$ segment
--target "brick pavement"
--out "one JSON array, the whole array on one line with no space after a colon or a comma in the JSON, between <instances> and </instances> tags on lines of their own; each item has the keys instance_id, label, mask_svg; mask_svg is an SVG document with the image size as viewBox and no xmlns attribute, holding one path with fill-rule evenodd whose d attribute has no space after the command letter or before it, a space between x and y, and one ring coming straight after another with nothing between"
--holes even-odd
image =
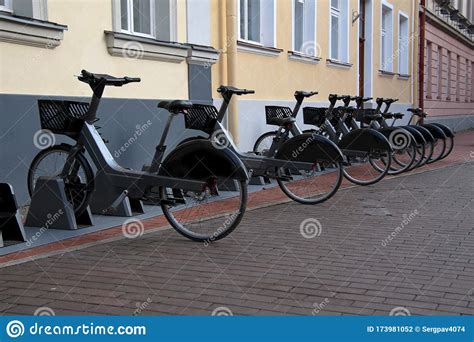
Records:
<instances>
[{"instance_id":1,"label":"brick pavement","mask_svg":"<svg viewBox=\"0 0 474 342\"><path fill-rule=\"evenodd\" d=\"M343 189L332 200L317 206L304 206L291 202L249 211L236 231L223 241L207 246L187 241L171 230L153 232L136 239L124 239L52 256L0 269L0 313L5 314L33 314L38 307L50 307L56 314L153 315L209 315L215 310L224 311L229 310L235 315L387 315L394 309L407 310L413 315L443 315L474 314L474 216L473 211L474 163L466 163L437 170L386 180L372 187ZM309 218L315 224L302 232L301 223Z\"/></svg>"}]
</instances>

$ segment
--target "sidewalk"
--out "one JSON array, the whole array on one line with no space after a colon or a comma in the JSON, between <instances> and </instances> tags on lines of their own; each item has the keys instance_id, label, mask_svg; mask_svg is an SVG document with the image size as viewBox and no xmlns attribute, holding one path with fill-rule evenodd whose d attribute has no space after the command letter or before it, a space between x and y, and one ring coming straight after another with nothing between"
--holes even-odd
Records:
<instances>
[{"instance_id":1,"label":"sidewalk","mask_svg":"<svg viewBox=\"0 0 474 342\"><path fill-rule=\"evenodd\" d=\"M171 230L154 231L165 224L160 217L145 221L149 233L135 239L123 239L120 227L28 251L0 258L0 262L10 262L30 256L41 257L46 253L62 253L0 269L0 311L4 314L32 314L40 307L49 307L57 314L143 314L210 315L213 311L249 315L300 314L337 315L341 314L388 315L392 310L419 315L474 314L474 233L473 229L474 151L474 132L457 135L455 152L447 160L419 170L414 174L388 179L372 187L346 187L331 200L318 206L304 206L291 202L274 205L287 200L278 189L251 194L249 207L261 209L249 211L236 231L224 240L208 246L187 241Z\"/></svg>"}]
</instances>

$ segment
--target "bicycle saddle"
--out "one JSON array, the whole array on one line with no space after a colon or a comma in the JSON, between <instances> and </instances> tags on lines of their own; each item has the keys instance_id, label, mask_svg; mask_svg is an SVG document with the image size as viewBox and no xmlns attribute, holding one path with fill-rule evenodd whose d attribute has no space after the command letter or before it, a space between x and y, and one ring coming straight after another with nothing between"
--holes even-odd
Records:
<instances>
[{"instance_id":1,"label":"bicycle saddle","mask_svg":"<svg viewBox=\"0 0 474 342\"><path fill-rule=\"evenodd\" d=\"M185 112L186 110L191 108L193 106L192 102L184 100L174 100L169 101L161 101L158 103L158 107L161 108L165 109L172 113L176 114Z\"/></svg>"},{"instance_id":2,"label":"bicycle saddle","mask_svg":"<svg viewBox=\"0 0 474 342\"><path fill-rule=\"evenodd\" d=\"M224 94L233 94L241 96L239 95L255 94L255 90L241 89L235 87L229 86L220 86L217 90L217 92Z\"/></svg>"},{"instance_id":3,"label":"bicycle saddle","mask_svg":"<svg viewBox=\"0 0 474 342\"><path fill-rule=\"evenodd\" d=\"M296 91L294 95L295 96L299 96L297 97L301 96L306 98L311 97L318 94L318 92L312 92L300 91Z\"/></svg>"},{"instance_id":4,"label":"bicycle saddle","mask_svg":"<svg viewBox=\"0 0 474 342\"><path fill-rule=\"evenodd\" d=\"M424 118L425 117L427 117L427 114L423 112L424 111L420 108L411 108L407 109L407 111L413 113L413 114Z\"/></svg>"}]
</instances>

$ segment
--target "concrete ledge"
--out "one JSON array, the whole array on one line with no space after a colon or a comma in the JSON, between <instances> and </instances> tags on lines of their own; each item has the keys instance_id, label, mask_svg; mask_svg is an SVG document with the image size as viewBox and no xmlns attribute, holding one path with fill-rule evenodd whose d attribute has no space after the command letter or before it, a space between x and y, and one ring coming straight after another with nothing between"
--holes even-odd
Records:
<instances>
[{"instance_id":1,"label":"concrete ledge","mask_svg":"<svg viewBox=\"0 0 474 342\"><path fill-rule=\"evenodd\" d=\"M428 116L425 120L426 124L427 123L435 122L444 124L449 127L455 132L459 132L471 129L474 129L474 114L472 115L462 115L444 116L432 117Z\"/></svg>"}]
</instances>

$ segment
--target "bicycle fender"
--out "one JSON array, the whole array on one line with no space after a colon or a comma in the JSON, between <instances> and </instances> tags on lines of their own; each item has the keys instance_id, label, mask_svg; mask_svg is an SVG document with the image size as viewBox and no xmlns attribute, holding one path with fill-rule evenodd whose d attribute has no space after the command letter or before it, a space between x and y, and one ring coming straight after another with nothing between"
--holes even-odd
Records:
<instances>
[{"instance_id":1,"label":"bicycle fender","mask_svg":"<svg viewBox=\"0 0 474 342\"><path fill-rule=\"evenodd\" d=\"M390 143L386 137L381 133L376 130L368 128L364 128L358 129L352 131L348 134L344 135L338 144L338 146L340 149L352 151L360 151L369 152L373 150L385 150L392 151L392 147Z\"/></svg>"},{"instance_id":2,"label":"bicycle fender","mask_svg":"<svg viewBox=\"0 0 474 342\"><path fill-rule=\"evenodd\" d=\"M421 126L415 125L408 126L413 128L423 135L423 136L427 143L428 142L435 142L435 138L434 137L430 132L429 130Z\"/></svg>"},{"instance_id":3,"label":"bicycle fender","mask_svg":"<svg viewBox=\"0 0 474 342\"><path fill-rule=\"evenodd\" d=\"M328 139L316 134L304 133L293 137L286 141L277 152L275 159L288 160L312 163L323 160L326 161L339 162L343 162L343 155L338 146Z\"/></svg>"},{"instance_id":4,"label":"bicycle fender","mask_svg":"<svg viewBox=\"0 0 474 342\"><path fill-rule=\"evenodd\" d=\"M241 181L248 181L248 175L247 170L241 160L229 149L223 146L216 147L209 140L203 139L194 139L181 144L166 157L159 172L159 175L197 180L206 180L211 172L215 177L221 177L237 179Z\"/></svg>"},{"instance_id":5,"label":"bicycle fender","mask_svg":"<svg viewBox=\"0 0 474 342\"><path fill-rule=\"evenodd\" d=\"M444 133L447 137L452 138L455 136L454 132L447 126L443 124L439 123L431 122L430 125L434 125L438 127L443 130Z\"/></svg>"},{"instance_id":6,"label":"bicycle fender","mask_svg":"<svg viewBox=\"0 0 474 342\"><path fill-rule=\"evenodd\" d=\"M416 143L418 144L425 145L427 141L426 140L424 137L418 130L411 126L402 126L403 128L404 129L408 131L412 135L415 140Z\"/></svg>"},{"instance_id":7,"label":"bicycle fender","mask_svg":"<svg viewBox=\"0 0 474 342\"><path fill-rule=\"evenodd\" d=\"M447 137L443 130L435 125L431 124L424 124L420 126L424 128L425 128L432 134L435 139L441 139L445 140Z\"/></svg>"}]
</instances>

